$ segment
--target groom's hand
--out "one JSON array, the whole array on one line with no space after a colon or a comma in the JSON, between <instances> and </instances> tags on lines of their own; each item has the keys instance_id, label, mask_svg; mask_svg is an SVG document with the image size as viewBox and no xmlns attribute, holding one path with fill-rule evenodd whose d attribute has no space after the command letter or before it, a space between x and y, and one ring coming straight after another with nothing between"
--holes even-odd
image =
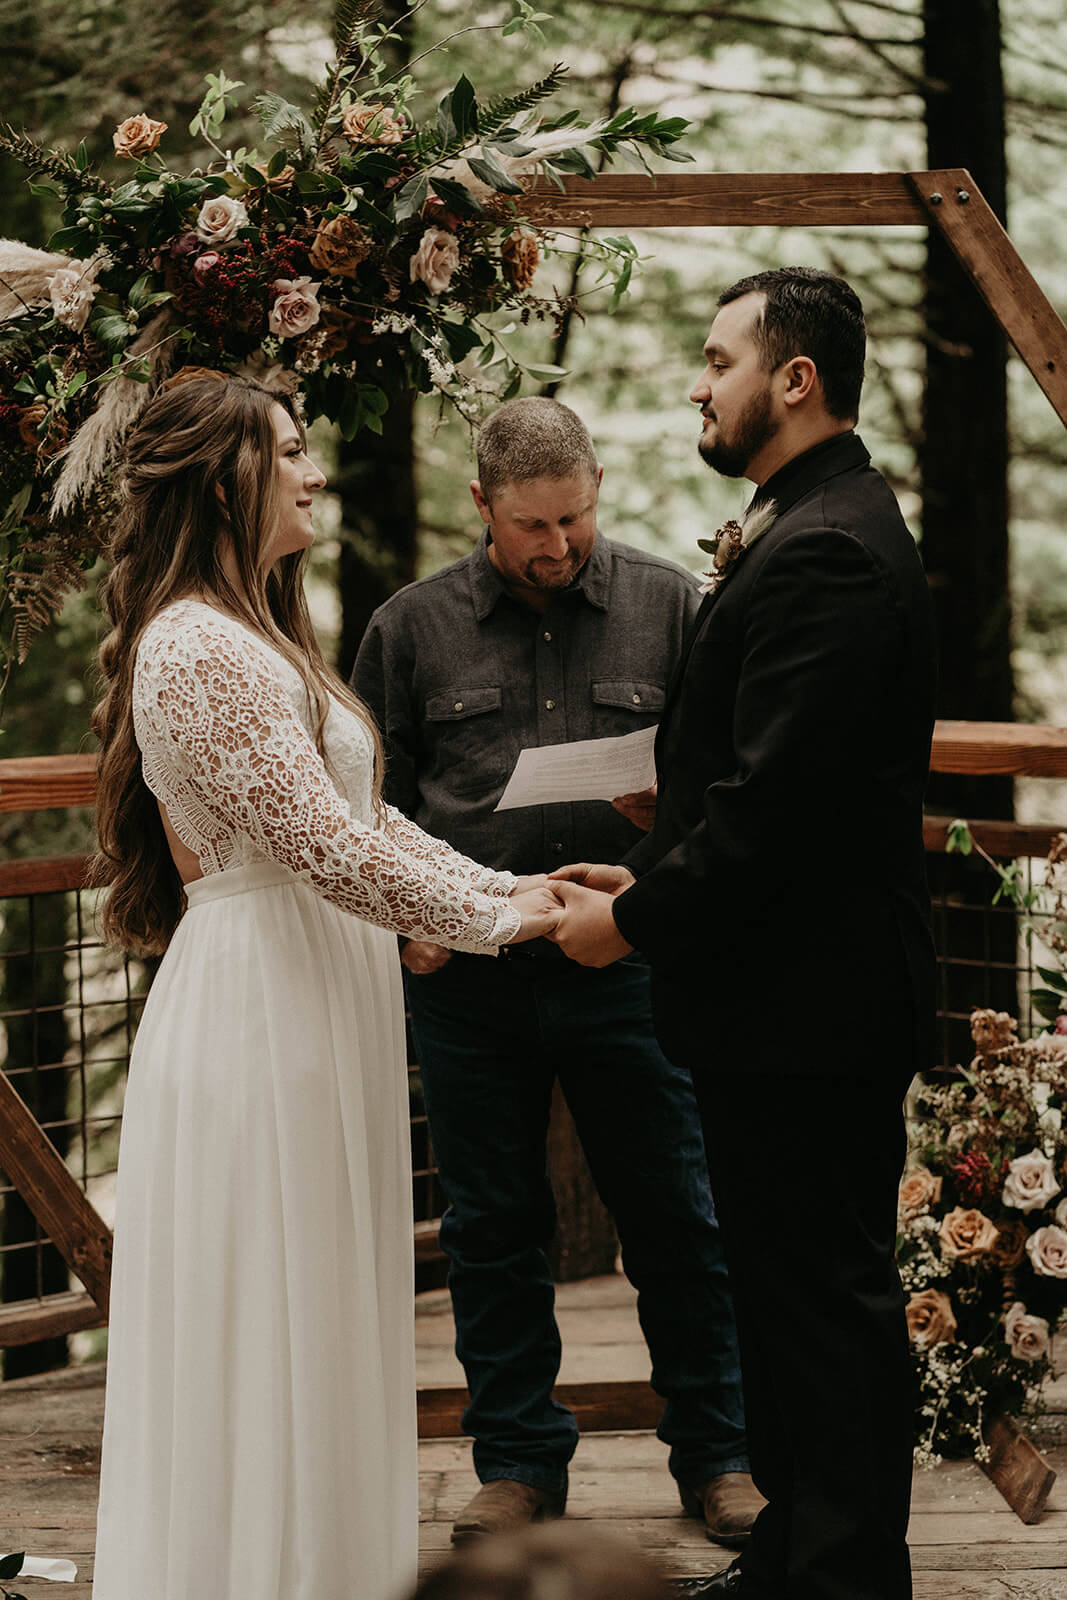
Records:
<instances>
[{"instance_id":1,"label":"groom's hand","mask_svg":"<svg viewBox=\"0 0 1067 1600\"><path fill-rule=\"evenodd\" d=\"M584 966L604 967L631 953L633 948L622 937L612 915L612 894L588 888L576 882L556 881L553 886L564 907L551 937L569 957Z\"/></svg>"},{"instance_id":2,"label":"groom's hand","mask_svg":"<svg viewBox=\"0 0 1067 1600\"><path fill-rule=\"evenodd\" d=\"M579 884L590 889L601 891L613 896L629 888L637 880L624 866L603 864L576 863L557 869L551 873L548 880L550 884L561 881L567 881Z\"/></svg>"}]
</instances>

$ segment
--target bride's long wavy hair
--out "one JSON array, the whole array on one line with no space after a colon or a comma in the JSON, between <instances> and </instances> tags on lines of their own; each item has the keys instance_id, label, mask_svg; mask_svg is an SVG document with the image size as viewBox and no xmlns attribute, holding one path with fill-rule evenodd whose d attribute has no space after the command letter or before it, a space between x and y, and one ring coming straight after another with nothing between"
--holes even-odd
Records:
<instances>
[{"instance_id":1,"label":"bride's long wavy hair","mask_svg":"<svg viewBox=\"0 0 1067 1600\"><path fill-rule=\"evenodd\" d=\"M282 404L303 436L303 427L285 399L238 378L207 377L188 381L156 396L142 413L126 445L122 506L111 550L113 566L101 594L112 627L98 654L105 689L91 720L101 744L97 789L97 849L91 881L110 887L102 915L107 941L146 953L160 953L167 946L186 904L181 881L171 856L156 799L145 784L133 722L132 699L137 647L146 627L165 605L189 596L202 597L259 633L293 665L306 685L319 752L332 696L357 714L375 743L375 807L379 805L383 763L380 737L370 713L325 662L312 627L302 583L308 551L285 555L264 574L260 555L278 523L280 513L273 406ZM239 582L228 577L225 558L231 550Z\"/></svg>"}]
</instances>

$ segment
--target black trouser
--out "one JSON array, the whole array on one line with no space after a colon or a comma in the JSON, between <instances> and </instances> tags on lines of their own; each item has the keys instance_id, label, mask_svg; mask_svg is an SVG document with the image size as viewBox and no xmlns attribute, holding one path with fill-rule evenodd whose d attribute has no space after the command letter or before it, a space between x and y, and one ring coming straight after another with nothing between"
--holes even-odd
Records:
<instances>
[{"instance_id":1,"label":"black trouser","mask_svg":"<svg viewBox=\"0 0 1067 1600\"><path fill-rule=\"evenodd\" d=\"M731 1074L695 1072L712 1182L735 1300L753 1477L768 1501L742 1559L746 1596L756 1600L909 1600L910 1568L906 1541L912 1469L913 1381L903 1310L904 1298L894 1259L898 1184L906 1148L902 1104L908 1085L841 1078L747 1075L742 1060Z\"/></svg>"}]
</instances>

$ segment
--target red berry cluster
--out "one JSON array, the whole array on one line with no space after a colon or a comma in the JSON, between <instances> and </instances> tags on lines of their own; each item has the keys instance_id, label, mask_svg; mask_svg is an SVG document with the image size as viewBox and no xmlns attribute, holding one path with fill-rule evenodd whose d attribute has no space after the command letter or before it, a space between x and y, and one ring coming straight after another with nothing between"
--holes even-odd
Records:
<instances>
[{"instance_id":1,"label":"red berry cluster","mask_svg":"<svg viewBox=\"0 0 1067 1600\"><path fill-rule=\"evenodd\" d=\"M1007 1166L1006 1158L1002 1159L995 1170L988 1154L979 1151L965 1153L951 1166L961 1200L976 1207L999 1188L1003 1180Z\"/></svg>"},{"instance_id":2,"label":"red berry cluster","mask_svg":"<svg viewBox=\"0 0 1067 1600\"><path fill-rule=\"evenodd\" d=\"M245 238L217 252L205 244L199 256L186 255L181 262L182 274L174 289L176 309L215 337L234 329L260 338L265 334L267 314L272 298L271 287L277 278L290 279L310 273L305 245L286 235L272 241L265 230L261 230L258 243ZM215 257L201 267L196 265L206 257Z\"/></svg>"}]
</instances>

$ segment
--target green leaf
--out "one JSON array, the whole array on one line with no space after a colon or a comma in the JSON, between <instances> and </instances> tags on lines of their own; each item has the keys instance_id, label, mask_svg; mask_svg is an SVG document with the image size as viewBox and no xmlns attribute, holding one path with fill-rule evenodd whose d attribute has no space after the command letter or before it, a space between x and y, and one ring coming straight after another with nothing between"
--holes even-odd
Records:
<instances>
[{"instance_id":1,"label":"green leaf","mask_svg":"<svg viewBox=\"0 0 1067 1600\"><path fill-rule=\"evenodd\" d=\"M251 108L260 119L266 139L277 139L282 132L290 130L295 131L303 149L307 151L313 150L316 138L314 130L301 108L276 93L264 93L254 98Z\"/></svg>"},{"instance_id":2,"label":"green leaf","mask_svg":"<svg viewBox=\"0 0 1067 1600\"><path fill-rule=\"evenodd\" d=\"M267 178L273 178L278 177L284 169L287 162L287 152L283 148L276 151L270 159L267 169Z\"/></svg>"},{"instance_id":3,"label":"green leaf","mask_svg":"<svg viewBox=\"0 0 1067 1600\"><path fill-rule=\"evenodd\" d=\"M946 853L957 852L965 856L971 854L973 847L973 841L968 822L964 819L956 818L947 826Z\"/></svg>"},{"instance_id":4,"label":"green leaf","mask_svg":"<svg viewBox=\"0 0 1067 1600\"><path fill-rule=\"evenodd\" d=\"M569 375L569 370L556 365L546 364L527 364L525 370L530 376L541 382L546 382L561 378Z\"/></svg>"},{"instance_id":5,"label":"green leaf","mask_svg":"<svg viewBox=\"0 0 1067 1600\"><path fill-rule=\"evenodd\" d=\"M250 163L245 163L242 168L242 175L250 187L258 188L265 187L268 181L266 175Z\"/></svg>"},{"instance_id":6,"label":"green leaf","mask_svg":"<svg viewBox=\"0 0 1067 1600\"><path fill-rule=\"evenodd\" d=\"M478 198L461 184L455 181L433 176L433 190L442 201L452 210L460 214L473 215L484 214L484 209Z\"/></svg>"},{"instance_id":7,"label":"green leaf","mask_svg":"<svg viewBox=\"0 0 1067 1600\"><path fill-rule=\"evenodd\" d=\"M8 1579L16 1576L21 1572L25 1557L25 1552L10 1554L0 1559L0 1579Z\"/></svg>"},{"instance_id":8,"label":"green leaf","mask_svg":"<svg viewBox=\"0 0 1067 1600\"><path fill-rule=\"evenodd\" d=\"M55 198L61 198L60 192L53 187L47 184L41 184L28 181L28 187L31 193L38 197Z\"/></svg>"},{"instance_id":9,"label":"green leaf","mask_svg":"<svg viewBox=\"0 0 1067 1600\"><path fill-rule=\"evenodd\" d=\"M443 321L438 327L453 362L458 364L476 348L481 346L482 338L478 330L467 324L448 321Z\"/></svg>"},{"instance_id":10,"label":"green leaf","mask_svg":"<svg viewBox=\"0 0 1067 1600\"><path fill-rule=\"evenodd\" d=\"M131 329L125 317L117 313L105 310L90 318L90 327L93 334L101 344L112 349L125 346L131 335Z\"/></svg>"},{"instance_id":11,"label":"green leaf","mask_svg":"<svg viewBox=\"0 0 1067 1600\"><path fill-rule=\"evenodd\" d=\"M441 97L437 111L437 131L442 146L449 145L458 138L457 129L451 113L452 94L450 92Z\"/></svg>"},{"instance_id":12,"label":"green leaf","mask_svg":"<svg viewBox=\"0 0 1067 1600\"><path fill-rule=\"evenodd\" d=\"M468 156L467 161L473 174L490 187L503 193L520 195L524 192L521 185L511 176L491 151L483 151L482 158Z\"/></svg>"},{"instance_id":13,"label":"green leaf","mask_svg":"<svg viewBox=\"0 0 1067 1600\"><path fill-rule=\"evenodd\" d=\"M1044 1019L1054 1022L1059 1015L1063 1004L1063 996L1048 990L1036 989L1031 992L1030 1000L1033 1006Z\"/></svg>"},{"instance_id":14,"label":"green leaf","mask_svg":"<svg viewBox=\"0 0 1067 1600\"><path fill-rule=\"evenodd\" d=\"M75 253L83 249L88 250L94 240L94 231L90 228L67 227L57 231L47 240L46 249L50 251L70 253Z\"/></svg>"},{"instance_id":15,"label":"green leaf","mask_svg":"<svg viewBox=\"0 0 1067 1600\"><path fill-rule=\"evenodd\" d=\"M479 125L479 112L474 87L466 76L462 75L453 89L449 99L450 114L458 135L465 136L477 133Z\"/></svg>"},{"instance_id":16,"label":"green leaf","mask_svg":"<svg viewBox=\"0 0 1067 1600\"><path fill-rule=\"evenodd\" d=\"M1067 976L1057 970L1036 966L1035 969L1042 979L1054 990L1067 995Z\"/></svg>"},{"instance_id":17,"label":"green leaf","mask_svg":"<svg viewBox=\"0 0 1067 1600\"><path fill-rule=\"evenodd\" d=\"M76 395L88 380L88 374L84 371L79 371L68 382L66 393L68 399Z\"/></svg>"},{"instance_id":18,"label":"green leaf","mask_svg":"<svg viewBox=\"0 0 1067 1600\"><path fill-rule=\"evenodd\" d=\"M428 197L430 182L429 175L424 172L418 174L399 190L394 201L394 217L397 222L404 221L420 212Z\"/></svg>"},{"instance_id":19,"label":"green leaf","mask_svg":"<svg viewBox=\"0 0 1067 1600\"><path fill-rule=\"evenodd\" d=\"M145 308L152 291L153 279L151 272L145 272L132 285L127 296L129 306L134 310L139 312Z\"/></svg>"},{"instance_id":20,"label":"green leaf","mask_svg":"<svg viewBox=\"0 0 1067 1600\"><path fill-rule=\"evenodd\" d=\"M83 139L78 146L75 155L75 161L78 171L83 173L88 170L89 163L89 159L87 147Z\"/></svg>"}]
</instances>

